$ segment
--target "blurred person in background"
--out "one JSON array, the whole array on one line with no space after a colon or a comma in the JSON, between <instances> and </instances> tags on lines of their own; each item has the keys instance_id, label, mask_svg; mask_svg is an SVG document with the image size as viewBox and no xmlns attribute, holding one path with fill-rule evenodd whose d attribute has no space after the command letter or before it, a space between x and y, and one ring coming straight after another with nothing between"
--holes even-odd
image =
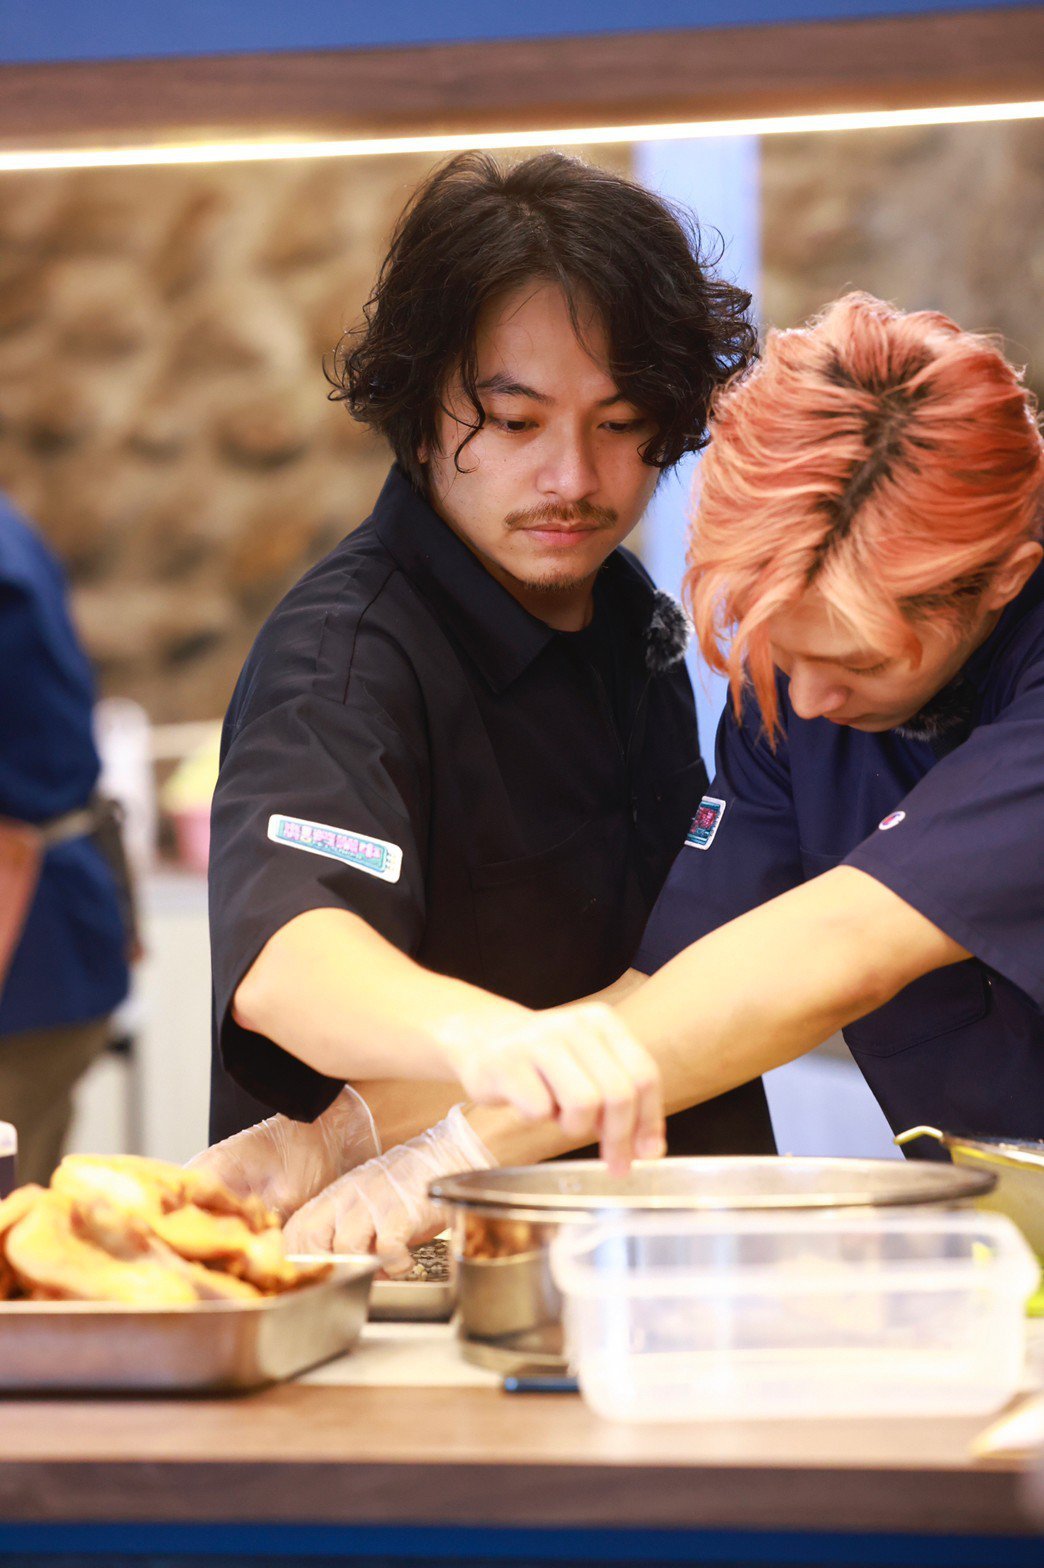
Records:
<instances>
[{"instance_id":1,"label":"blurred person in background","mask_svg":"<svg viewBox=\"0 0 1044 1568\"><path fill-rule=\"evenodd\" d=\"M461 1112L457 1099L503 1102L555 1123L561 1149L599 1138L611 1162L663 1150L663 1116L654 1067L601 1004L584 1009L571 1045L561 1047L554 1008L603 989L625 969L706 783L683 654L689 631L679 609L620 546L640 519L662 474L703 442L710 394L754 352L748 295L713 274L685 220L642 186L553 153L502 169L488 156L467 153L434 173L402 216L361 327L340 359L336 395L390 443L397 459L373 514L293 590L264 626L232 697L213 812L210 878L214 1000L213 1136L228 1139L204 1158L233 1184L254 1188L288 1215L367 1153L395 1143L380 1169L394 1188L407 1180L511 1157L481 1135L482 1110ZM668 1124L674 1152L750 1152L774 1147L763 1089L758 1082ZM232 1138L270 1107L284 1114ZM287 1237L306 1248L311 1235L291 1225Z\"/></svg>"},{"instance_id":2,"label":"blurred person in background","mask_svg":"<svg viewBox=\"0 0 1044 1568\"><path fill-rule=\"evenodd\" d=\"M71 621L62 570L36 531L0 497L0 1117L17 1128L19 1180L46 1183L61 1156L72 1113L72 1094L76 1083L111 1041L111 1015L128 991L128 935L117 878L97 834L112 832L106 810L94 796L100 765L92 736L93 679Z\"/></svg>"}]
</instances>

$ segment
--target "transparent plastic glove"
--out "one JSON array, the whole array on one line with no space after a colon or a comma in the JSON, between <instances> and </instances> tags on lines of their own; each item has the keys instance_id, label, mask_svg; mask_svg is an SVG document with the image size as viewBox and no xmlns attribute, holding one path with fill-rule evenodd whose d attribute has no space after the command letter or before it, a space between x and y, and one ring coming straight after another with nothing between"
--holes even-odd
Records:
<instances>
[{"instance_id":1,"label":"transparent plastic glove","mask_svg":"<svg viewBox=\"0 0 1044 1568\"><path fill-rule=\"evenodd\" d=\"M428 1185L439 1177L462 1171L489 1168L496 1163L493 1156L468 1122L459 1104L440 1122L420 1135L348 1173L295 1214L284 1229L285 1245L290 1253L360 1252L377 1251L388 1274L405 1272L412 1265L407 1246L432 1238L445 1224L444 1212L428 1198Z\"/></svg>"},{"instance_id":2,"label":"transparent plastic glove","mask_svg":"<svg viewBox=\"0 0 1044 1568\"><path fill-rule=\"evenodd\" d=\"M297 1122L279 1113L210 1147L188 1162L189 1167L209 1169L238 1195L257 1195L284 1220L344 1174L381 1153L381 1141L368 1105L352 1087L346 1084L331 1105L311 1123Z\"/></svg>"}]
</instances>

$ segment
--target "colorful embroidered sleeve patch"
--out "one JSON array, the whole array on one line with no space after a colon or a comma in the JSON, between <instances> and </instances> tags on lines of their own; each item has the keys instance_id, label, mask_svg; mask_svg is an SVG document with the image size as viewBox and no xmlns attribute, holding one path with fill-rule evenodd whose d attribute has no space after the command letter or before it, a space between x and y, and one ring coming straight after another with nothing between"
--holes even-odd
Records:
<instances>
[{"instance_id":1,"label":"colorful embroidered sleeve patch","mask_svg":"<svg viewBox=\"0 0 1044 1568\"><path fill-rule=\"evenodd\" d=\"M709 848L718 830L726 805L724 800L713 797L705 796L701 801L685 839L686 846L701 850L705 850Z\"/></svg>"},{"instance_id":2,"label":"colorful embroidered sleeve patch","mask_svg":"<svg viewBox=\"0 0 1044 1568\"><path fill-rule=\"evenodd\" d=\"M270 840L297 849L334 859L353 868L395 884L401 875L402 852L400 847L392 843L353 833L327 825L276 813L269 816L267 836Z\"/></svg>"}]
</instances>

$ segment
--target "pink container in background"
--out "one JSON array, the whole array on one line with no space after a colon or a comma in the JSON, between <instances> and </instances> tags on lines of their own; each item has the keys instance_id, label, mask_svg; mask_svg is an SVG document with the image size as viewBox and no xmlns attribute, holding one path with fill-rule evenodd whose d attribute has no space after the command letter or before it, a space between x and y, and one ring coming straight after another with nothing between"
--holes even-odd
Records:
<instances>
[{"instance_id":1,"label":"pink container in background","mask_svg":"<svg viewBox=\"0 0 1044 1568\"><path fill-rule=\"evenodd\" d=\"M205 875L208 869L210 834L210 804L204 807L172 813L178 851L178 860L187 868Z\"/></svg>"}]
</instances>

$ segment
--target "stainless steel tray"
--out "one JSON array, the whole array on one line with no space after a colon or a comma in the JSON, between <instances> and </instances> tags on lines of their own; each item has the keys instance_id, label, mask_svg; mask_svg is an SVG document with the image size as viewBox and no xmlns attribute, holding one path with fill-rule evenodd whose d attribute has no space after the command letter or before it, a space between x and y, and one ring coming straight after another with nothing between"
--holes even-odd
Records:
<instances>
[{"instance_id":1,"label":"stainless steel tray","mask_svg":"<svg viewBox=\"0 0 1044 1568\"><path fill-rule=\"evenodd\" d=\"M452 1316L456 1300L456 1283L452 1273L452 1262L448 1241L440 1236L411 1249L415 1263L425 1272L421 1277L393 1278L375 1278L370 1300L370 1317L375 1320L446 1322Z\"/></svg>"},{"instance_id":2,"label":"stainless steel tray","mask_svg":"<svg viewBox=\"0 0 1044 1568\"><path fill-rule=\"evenodd\" d=\"M183 1307L129 1308L119 1304L88 1302L6 1302L0 1305L0 1393L223 1393L253 1389L290 1377L348 1350L365 1324L375 1257L339 1257L328 1279L255 1302L210 1301Z\"/></svg>"},{"instance_id":3,"label":"stainless steel tray","mask_svg":"<svg viewBox=\"0 0 1044 1568\"><path fill-rule=\"evenodd\" d=\"M407 1321L446 1322L452 1317L455 1301L455 1288L451 1280L439 1281L376 1279L373 1283L370 1299L370 1319L376 1321Z\"/></svg>"}]
</instances>

